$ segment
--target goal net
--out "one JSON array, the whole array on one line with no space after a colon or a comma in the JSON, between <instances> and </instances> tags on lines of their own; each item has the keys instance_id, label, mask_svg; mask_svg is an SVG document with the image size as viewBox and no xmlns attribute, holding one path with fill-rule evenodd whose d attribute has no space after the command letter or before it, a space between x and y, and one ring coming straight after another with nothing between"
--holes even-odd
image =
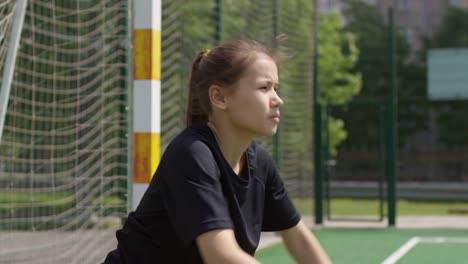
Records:
<instances>
[{"instance_id":1,"label":"goal net","mask_svg":"<svg viewBox=\"0 0 468 264\"><path fill-rule=\"evenodd\" d=\"M127 212L128 125L129 121L127 92L128 78L128 49L130 41L128 31L128 1L108 0L72 0L68 1L48 0L38 0L28 1L15 64L10 66L4 61L10 48L8 44L14 19L16 0L0 0L0 75L6 67L14 67L14 72L0 147L0 263L97 263L103 260L102 254L115 246L114 232Z\"/></svg>"}]
</instances>

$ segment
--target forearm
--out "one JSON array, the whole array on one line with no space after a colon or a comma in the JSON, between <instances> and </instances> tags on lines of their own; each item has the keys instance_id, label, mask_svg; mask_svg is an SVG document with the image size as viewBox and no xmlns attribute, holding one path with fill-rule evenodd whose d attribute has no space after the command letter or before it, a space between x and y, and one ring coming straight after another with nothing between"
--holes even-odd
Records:
<instances>
[{"instance_id":1,"label":"forearm","mask_svg":"<svg viewBox=\"0 0 468 264\"><path fill-rule=\"evenodd\" d=\"M205 260L205 263L210 264L216 264L220 263L231 264L261 264L256 259L239 248L238 250L232 250L227 254L220 254L217 256L209 260Z\"/></svg>"},{"instance_id":2,"label":"forearm","mask_svg":"<svg viewBox=\"0 0 468 264\"><path fill-rule=\"evenodd\" d=\"M290 230L284 231L282 233L284 241L288 250L297 262L299 264L307 264L314 263L327 264L331 262L328 256L316 238L305 225L302 220L298 225Z\"/></svg>"},{"instance_id":3,"label":"forearm","mask_svg":"<svg viewBox=\"0 0 468 264\"><path fill-rule=\"evenodd\" d=\"M327 255L317 240L313 235L309 237L303 237L301 242L299 242L294 246L290 248L288 247L289 252L293 255L298 264L321 263L319 264L331 263Z\"/></svg>"},{"instance_id":4,"label":"forearm","mask_svg":"<svg viewBox=\"0 0 468 264\"><path fill-rule=\"evenodd\" d=\"M254 258L241 249L236 240L234 234L232 230L224 229L226 230L213 230L201 235L196 239L197 245L200 251L202 257L205 263L210 264L216 264L220 263L227 264L259 264L259 262Z\"/></svg>"}]
</instances>

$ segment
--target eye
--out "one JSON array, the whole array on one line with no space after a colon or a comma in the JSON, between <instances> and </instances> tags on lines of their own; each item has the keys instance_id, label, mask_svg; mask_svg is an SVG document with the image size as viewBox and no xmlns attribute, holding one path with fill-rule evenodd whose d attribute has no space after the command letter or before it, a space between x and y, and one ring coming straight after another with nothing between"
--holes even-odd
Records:
<instances>
[{"instance_id":1,"label":"eye","mask_svg":"<svg viewBox=\"0 0 468 264\"><path fill-rule=\"evenodd\" d=\"M262 90L266 90L264 91L268 90L268 87L267 86L263 86L258 89Z\"/></svg>"}]
</instances>

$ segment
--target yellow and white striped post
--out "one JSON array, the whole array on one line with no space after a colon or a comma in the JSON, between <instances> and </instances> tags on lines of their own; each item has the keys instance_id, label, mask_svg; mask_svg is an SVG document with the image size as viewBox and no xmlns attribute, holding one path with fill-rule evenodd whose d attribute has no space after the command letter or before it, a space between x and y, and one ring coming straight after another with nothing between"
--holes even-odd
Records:
<instances>
[{"instance_id":1,"label":"yellow and white striped post","mask_svg":"<svg viewBox=\"0 0 468 264\"><path fill-rule=\"evenodd\" d=\"M160 100L161 86L160 80L161 72L161 0L134 0L134 69L133 76L134 80L133 91L133 188L133 208L135 210L149 184L159 162L160 156L160 114L161 104Z\"/></svg>"}]
</instances>

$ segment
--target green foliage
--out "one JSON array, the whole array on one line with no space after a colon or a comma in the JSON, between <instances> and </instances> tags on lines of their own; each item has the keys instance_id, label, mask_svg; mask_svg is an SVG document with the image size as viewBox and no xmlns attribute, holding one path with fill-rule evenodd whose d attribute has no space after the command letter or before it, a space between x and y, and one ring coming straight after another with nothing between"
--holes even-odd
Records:
<instances>
[{"instance_id":1,"label":"green foliage","mask_svg":"<svg viewBox=\"0 0 468 264\"><path fill-rule=\"evenodd\" d=\"M204 0L202 1L183 1L183 4L179 6L180 10L178 10L182 16L179 16L180 22L183 25L188 25L183 27L179 28L181 35L188 39L206 38L209 39L209 35L214 34L212 27L207 26L212 19L214 18L212 12L213 7L212 4L213 1ZM213 43L205 43L205 45L209 45ZM192 48L192 46L188 46L185 48Z\"/></svg>"},{"instance_id":2,"label":"green foliage","mask_svg":"<svg viewBox=\"0 0 468 264\"><path fill-rule=\"evenodd\" d=\"M436 31L433 37L423 35L424 46L419 57L414 57L410 52L409 45L401 34L401 30L396 27L396 53L398 98L399 102L399 144L403 146L409 142L418 133L429 129L430 112L438 112L438 122L440 126L439 136L440 141L452 146L461 144L465 138L463 130L459 126L464 118L462 113L468 111L467 106L456 102L432 103L427 100L426 96L427 82L427 71L425 54L428 48L455 48L468 47L468 10L448 6L447 12L440 26ZM353 103L363 105L364 110L351 114L345 110L338 115L346 120L353 146L362 146L372 142L378 142L379 138L377 127L377 120L374 113L377 109L375 105L385 102L389 87L389 52L388 27L384 20L385 14L381 14L376 7L359 0L348 0L345 13L348 19L347 29L354 33L357 38L357 45L360 51L359 58L354 71L362 72L362 90ZM344 144L351 144L349 141Z\"/></svg>"},{"instance_id":3,"label":"green foliage","mask_svg":"<svg viewBox=\"0 0 468 264\"><path fill-rule=\"evenodd\" d=\"M328 121L329 131L329 150L331 155L334 156L337 154L337 147L347 138L348 134L345 128L344 122L342 119L338 119L331 117L330 116Z\"/></svg>"},{"instance_id":4,"label":"green foliage","mask_svg":"<svg viewBox=\"0 0 468 264\"><path fill-rule=\"evenodd\" d=\"M331 12L326 14L321 15L321 20L319 32L319 76L321 103L327 105L343 105L351 101L353 97L359 93L361 89L361 74L357 72L351 72L357 62L359 55L359 51L356 45L355 36L351 33L344 30L343 19L341 15L337 12ZM334 117L328 118L329 142L329 151L331 155L336 155L337 146L346 139L347 133L342 119Z\"/></svg>"},{"instance_id":5,"label":"green foliage","mask_svg":"<svg viewBox=\"0 0 468 264\"><path fill-rule=\"evenodd\" d=\"M362 90L358 98L369 98L377 100L385 98L388 87L389 59L388 61L389 48L388 27L384 20L384 16L378 11L377 7L358 0L351 0L348 3L345 13L348 19L346 29L354 33L357 39L357 46L360 51L359 58L355 70L363 74L363 85ZM409 54L409 46L404 37L396 30L397 69L402 69Z\"/></svg>"},{"instance_id":6,"label":"green foliage","mask_svg":"<svg viewBox=\"0 0 468 264\"><path fill-rule=\"evenodd\" d=\"M351 72L357 62L359 54L355 41L354 34L345 31L341 15L335 11L321 16L321 20L319 34L319 79L321 91L321 100L323 104L340 105L348 102L361 90L361 74Z\"/></svg>"},{"instance_id":7,"label":"green foliage","mask_svg":"<svg viewBox=\"0 0 468 264\"><path fill-rule=\"evenodd\" d=\"M467 30L468 26L468 10L467 10L451 6L449 6L443 19L442 23L434 35L430 40L430 46L434 48L468 48L468 34Z\"/></svg>"},{"instance_id":8,"label":"green foliage","mask_svg":"<svg viewBox=\"0 0 468 264\"><path fill-rule=\"evenodd\" d=\"M371 5L359 0L348 0L344 12L347 19L347 24L345 28L354 34L356 38L356 44L360 52L354 71L362 73L362 91L354 98L352 108L358 107L359 111L351 111L343 108L336 111L338 116L347 121L347 125L350 141L343 143L348 147L362 147L371 144L377 147L381 136L379 132L379 123L381 119L378 114L381 106L385 105L389 92L390 77L389 54L389 28L385 21L386 14L382 14L375 5ZM403 35L396 27L396 53L398 98L402 100L412 97L425 95L425 82L420 79L424 71L420 66L409 63L410 53L410 47ZM399 105L400 143L404 142L407 136L416 130L425 127L424 118L427 113L421 109L415 111L411 109L411 104L405 103Z\"/></svg>"},{"instance_id":9,"label":"green foliage","mask_svg":"<svg viewBox=\"0 0 468 264\"><path fill-rule=\"evenodd\" d=\"M433 163L433 168L427 169L417 159L424 158L421 153L425 153L427 149L442 150L448 148L456 151L466 148L467 130L464 113L468 111L466 100L456 101L432 102L427 99L427 78L426 53L429 48L468 48L468 11L449 6L440 26L432 36L423 36L422 42L423 46L420 51L412 50L402 34L403 29L395 26L396 39L396 84L398 92L398 142L401 154L407 154L401 172L417 171L425 179L435 177L428 174L438 174L446 180L457 178L461 179L465 168L462 159L456 160L450 158L450 162L437 161ZM358 0L348 0L344 13L347 19L346 29L354 33L356 38L356 44L360 52L358 60L354 71L362 73L362 91L345 107L336 107L331 110L335 117L345 120L349 138L342 143L343 150L368 149L380 150L386 136L384 115L388 102L390 78L389 25L386 24L386 12L382 12L374 5L370 5ZM430 169L431 173L423 172Z\"/></svg>"}]
</instances>

